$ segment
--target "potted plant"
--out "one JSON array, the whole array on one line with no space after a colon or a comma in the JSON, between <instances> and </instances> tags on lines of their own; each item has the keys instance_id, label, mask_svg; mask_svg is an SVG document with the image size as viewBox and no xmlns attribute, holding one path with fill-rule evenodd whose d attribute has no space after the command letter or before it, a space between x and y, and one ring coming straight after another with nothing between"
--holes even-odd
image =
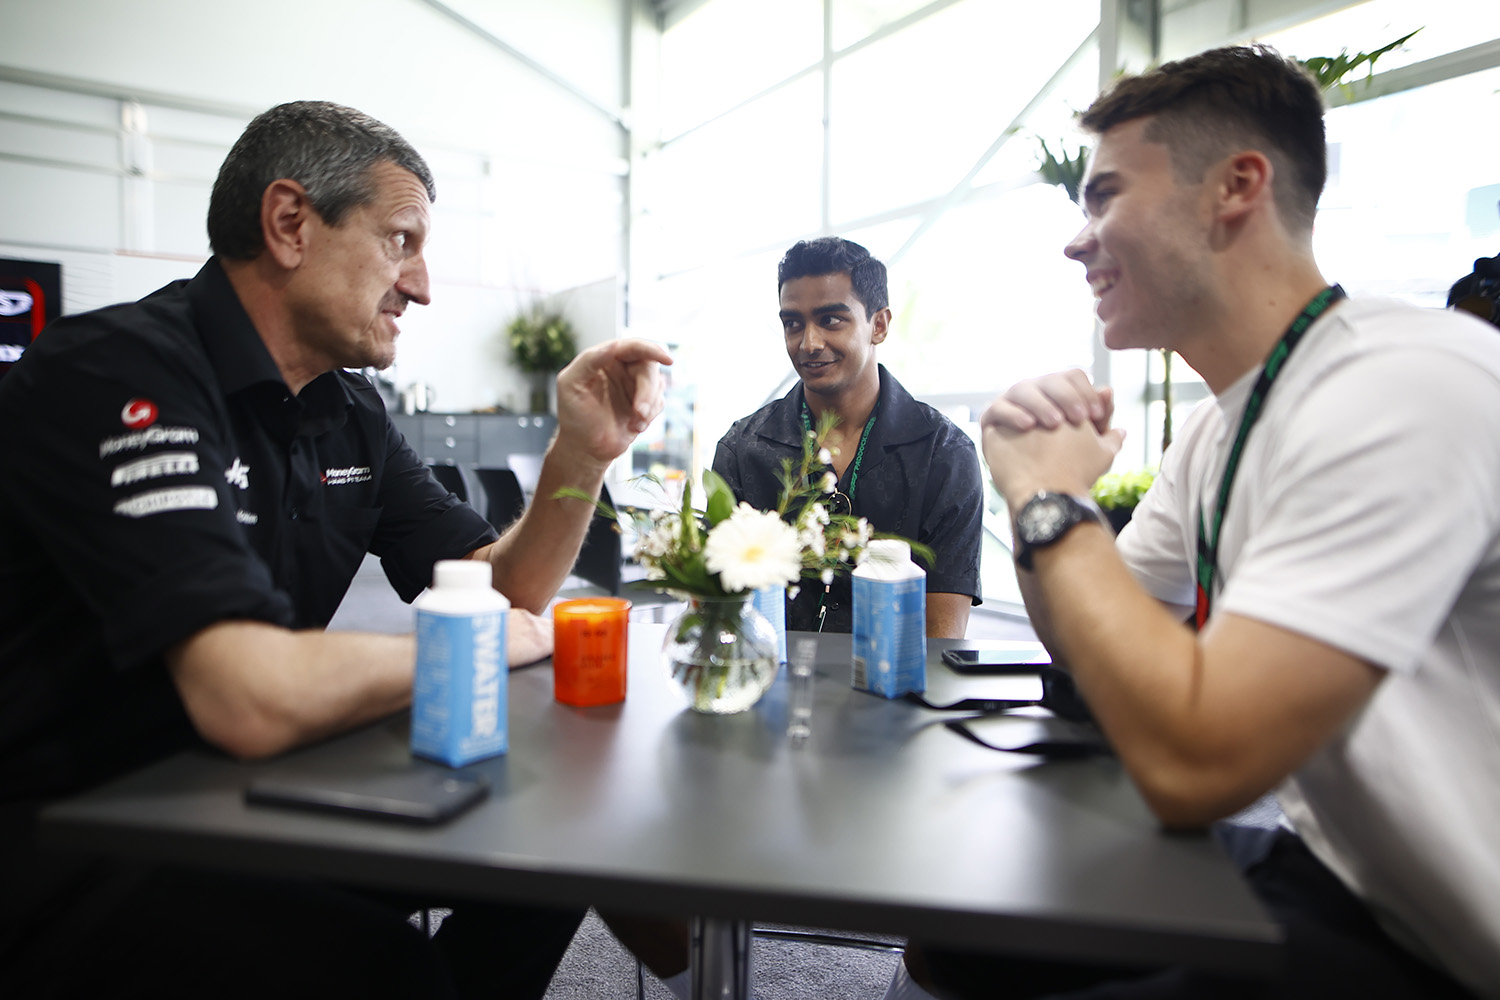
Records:
<instances>
[{"instance_id":1,"label":"potted plant","mask_svg":"<svg viewBox=\"0 0 1500 1000\"><path fill-rule=\"evenodd\" d=\"M1091 489L1091 496L1104 512L1117 535L1130 520L1136 507L1154 481L1155 471L1151 469L1140 469L1122 473L1109 473L1101 477Z\"/></svg>"},{"instance_id":2,"label":"potted plant","mask_svg":"<svg viewBox=\"0 0 1500 1000\"><path fill-rule=\"evenodd\" d=\"M532 377L530 412L550 412L555 408L549 401L555 386L555 375L578 354L577 338L570 322L558 313L545 312L538 308L518 316L508 326L506 332L511 353L518 368Z\"/></svg>"}]
</instances>

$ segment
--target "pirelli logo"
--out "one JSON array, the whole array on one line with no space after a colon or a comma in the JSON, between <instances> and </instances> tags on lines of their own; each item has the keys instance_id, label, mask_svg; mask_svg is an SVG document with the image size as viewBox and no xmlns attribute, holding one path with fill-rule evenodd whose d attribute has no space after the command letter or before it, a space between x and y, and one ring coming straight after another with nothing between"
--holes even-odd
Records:
<instances>
[{"instance_id":1,"label":"pirelli logo","mask_svg":"<svg viewBox=\"0 0 1500 1000\"><path fill-rule=\"evenodd\" d=\"M112 471L110 483L112 488L157 478L196 474L199 470L198 456L193 452L162 452L119 465Z\"/></svg>"}]
</instances>

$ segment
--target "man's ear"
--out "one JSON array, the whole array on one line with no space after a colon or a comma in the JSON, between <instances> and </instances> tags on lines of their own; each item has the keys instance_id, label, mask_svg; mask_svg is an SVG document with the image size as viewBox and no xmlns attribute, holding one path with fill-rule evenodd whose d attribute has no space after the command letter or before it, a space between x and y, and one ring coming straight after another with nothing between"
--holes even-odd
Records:
<instances>
[{"instance_id":1,"label":"man's ear","mask_svg":"<svg viewBox=\"0 0 1500 1000\"><path fill-rule=\"evenodd\" d=\"M265 248L273 260L283 268L290 270L300 266L307 248L308 222L315 212L302 185L290 179L278 179L267 186L262 196L260 218Z\"/></svg>"},{"instance_id":2,"label":"man's ear","mask_svg":"<svg viewBox=\"0 0 1500 1000\"><path fill-rule=\"evenodd\" d=\"M876 312L872 318L872 335L871 340L872 344L880 344L886 339L892 315L890 308L886 307Z\"/></svg>"},{"instance_id":3,"label":"man's ear","mask_svg":"<svg viewBox=\"0 0 1500 1000\"><path fill-rule=\"evenodd\" d=\"M1242 222L1251 211L1274 201L1274 165L1265 154L1256 150L1245 150L1227 158L1220 166L1216 211L1220 222L1232 226Z\"/></svg>"}]
</instances>

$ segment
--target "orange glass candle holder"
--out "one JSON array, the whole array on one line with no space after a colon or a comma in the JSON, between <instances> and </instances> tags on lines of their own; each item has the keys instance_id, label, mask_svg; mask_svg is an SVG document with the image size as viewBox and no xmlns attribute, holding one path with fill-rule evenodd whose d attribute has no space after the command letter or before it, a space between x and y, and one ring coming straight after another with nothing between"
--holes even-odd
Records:
<instances>
[{"instance_id":1,"label":"orange glass candle holder","mask_svg":"<svg viewBox=\"0 0 1500 1000\"><path fill-rule=\"evenodd\" d=\"M618 703L626 698L629 600L599 597L563 601L554 606L554 694L557 701L579 707Z\"/></svg>"}]
</instances>

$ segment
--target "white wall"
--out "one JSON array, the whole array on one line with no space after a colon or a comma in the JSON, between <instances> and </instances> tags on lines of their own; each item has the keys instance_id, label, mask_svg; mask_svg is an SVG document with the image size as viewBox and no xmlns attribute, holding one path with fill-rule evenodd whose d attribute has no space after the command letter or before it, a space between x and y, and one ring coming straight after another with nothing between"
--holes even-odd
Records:
<instances>
[{"instance_id":1,"label":"white wall","mask_svg":"<svg viewBox=\"0 0 1500 1000\"><path fill-rule=\"evenodd\" d=\"M284 100L325 99L356 106L400 130L429 159L438 183L430 258L434 304L408 313L395 375L399 385L421 380L436 385L443 408L469 409L526 399L500 345L501 331L516 311L569 288L608 286L588 300L617 302L624 217L625 132L595 105L614 110L624 101L626 13L634 0L558 0L497 4L481 0L447 0L447 6L574 86L584 100L422 0L263 0L252 6L191 0L0 0L0 254L62 261L67 311L138 296L175 277L192 275L208 252L204 227L209 189L224 155L251 115ZM584 308L578 321L586 343L616 335L619 309Z\"/></svg>"}]
</instances>

